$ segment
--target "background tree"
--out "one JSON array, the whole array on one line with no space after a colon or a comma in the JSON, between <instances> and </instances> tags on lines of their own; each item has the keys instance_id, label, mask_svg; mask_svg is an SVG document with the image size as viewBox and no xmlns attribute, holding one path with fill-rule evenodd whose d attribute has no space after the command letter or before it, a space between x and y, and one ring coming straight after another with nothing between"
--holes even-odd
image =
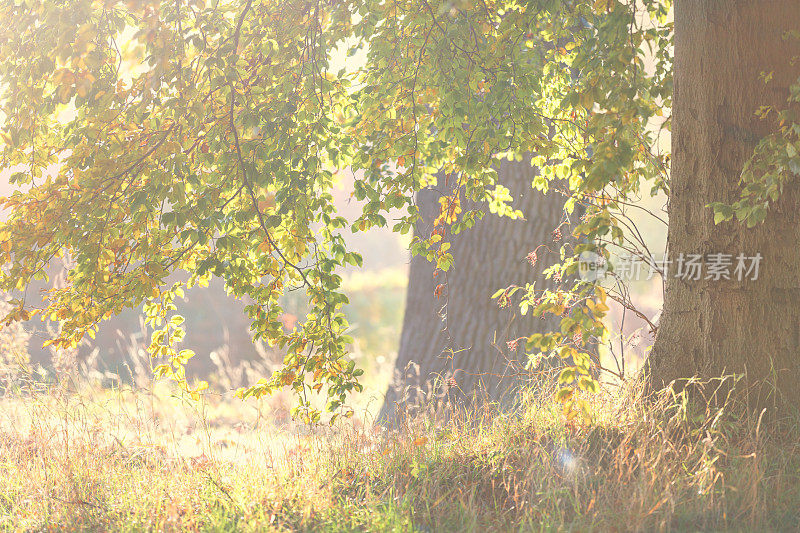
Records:
<instances>
[{"instance_id":1,"label":"background tree","mask_svg":"<svg viewBox=\"0 0 800 533\"><path fill-rule=\"evenodd\" d=\"M692 375L713 378L732 373L745 373L747 383L763 382L761 390L748 392L754 404L800 404L800 391L796 385L800 364L800 300L798 296L800 273L800 217L798 184L792 177L800 169L797 165L797 56L800 51L796 37L800 24L800 5L789 1L764 2L701 0L675 4L675 80L673 154L670 194L668 243L673 262L682 254L731 254L735 269L737 255L763 256L757 278L688 281L669 276L662 320L650 360L651 377L657 387ZM745 198L740 202L742 169L744 169ZM707 206L715 203L718 218ZM735 215L740 221L720 222ZM757 148L755 159L745 166ZM784 111L788 97L792 106Z\"/></svg>"},{"instance_id":2,"label":"background tree","mask_svg":"<svg viewBox=\"0 0 800 533\"><path fill-rule=\"evenodd\" d=\"M557 262L562 230L566 233L563 196L556 193L546 196L531 187L535 171L529 160L501 162L498 171L498 181L508 187L513 198L512 207L522 213L522 218L486 216L469 231L447 236L456 265L448 273L436 272L434 266L423 256L412 256L406 300L406 307L398 355L395 366L395 382L390 385L380 417L391 419L397 407L408 409L437 395L450 400L462 400L476 393L498 400L521 384L520 375L524 373L527 361L523 348L529 334L548 331L558 325L555 319L544 320L529 313L520 314L518 305L507 303L501 307L491 296L500 288L515 284L535 283L538 289L555 288L556 282L543 276L543 270ZM426 236L437 230L436 220L440 213L439 200L447 189L442 177L435 187L418 192L417 201L422 217L415 227L415 234ZM480 209L479 205L470 205L467 209Z\"/></svg>"}]
</instances>

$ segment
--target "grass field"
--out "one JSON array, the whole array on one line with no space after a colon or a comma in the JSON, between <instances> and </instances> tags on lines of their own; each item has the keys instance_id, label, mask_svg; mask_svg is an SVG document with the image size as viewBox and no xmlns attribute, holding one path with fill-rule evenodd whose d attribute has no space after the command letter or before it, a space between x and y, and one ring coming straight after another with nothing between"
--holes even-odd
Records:
<instances>
[{"instance_id":1,"label":"grass field","mask_svg":"<svg viewBox=\"0 0 800 533\"><path fill-rule=\"evenodd\" d=\"M800 432L796 425L784 424L780 430L764 431L758 418L729 403L712 409L666 392L645 402L634 389L605 396L591 425L567 425L548 393L529 397L512 413L498 414L489 405L467 417L458 413L439 423L421 414L387 430L357 418L345 426L312 428L292 424L286 417L285 397L244 403L225 393L210 393L200 402L189 401L163 383L148 387L125 385L104 389L73 376L46 387L33 382L6 389L0 404L0 522L5 530L210 531L318 530L329 531L511 531L796 530L800 515Z\"/></svg>"}]
</instances>

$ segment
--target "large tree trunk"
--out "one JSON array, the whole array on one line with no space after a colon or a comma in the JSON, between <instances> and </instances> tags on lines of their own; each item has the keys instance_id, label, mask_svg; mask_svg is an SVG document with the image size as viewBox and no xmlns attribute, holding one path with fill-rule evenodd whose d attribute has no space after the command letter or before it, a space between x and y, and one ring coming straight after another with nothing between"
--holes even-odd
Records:
<instances>
[{"instance_id":1,"label":"large tree trunk","mask_svg":"<svg viewBox=\"0 0 800 533\"><path fill-rule=\"evenodd\" d=\"M450 272L434 277L433 266L422 257L412 257L404 320L393 384L389 388L380 418L393 419L397 409L409 409L422 404L435 407L444 398L451 400L471 399L476 393L499 401L509 397L516 384L524 355L521 349L510 349L507 342L532 333L552 329L559 319L543 319L520 315L516 300L502 310L491 297L496 290L510 285L536 281L536 289L552 288L553 281L544 279L540 272L555 262L561 243L553 243L553 233L564 217L564 196L553 192L545 196L531 187L535 170L528 161L502 163L498 170L500 183L509 188L514 199L513 206L523 212L525 220L514 220L488 213L472 228L454 236L448 236L455 262ZM422 190L416 199L423 219L415 230L418 235L429 236L438 213L441 188ZM525 257L542 243L553 251L539 250L535 267ZM447 284L438 299L434 294L438 284Z\"/></svg>"},{"instance_id":2,"label":"large tree trunk","mask_svg":"<svg viewBox=\"0 0 800 533\"><path fill-rule=\"evenodd\" d=\"M779 392L766 403L769 386L749 395L759 407L778 399L785 405L800 405L800 365L800 196L796 182L785 189L780 200L772 207L763 225L749 230L736 221L714 225L712 211L705 205L715 201L730 203L738 199L740 171L759 140L776 126L753 116L759 105L785 106L789 85L797 80L798 66L789 60L800 51L796 40L782 41L784 31L800 29L800 4L795 0L677 0L675 8L675 76L673 150L668 245L673 262L682 254L743 253L748 256L762 255L758 280L687 281L675 278L675 262L671 265L661 323L649 362L649 370L653 385L662 386L674 380L694 376L713 378L732 373L746 373L748 384L769 379ZM758 74L773 71L774 80L766 86Z\"/></svg>"}]
</instances>

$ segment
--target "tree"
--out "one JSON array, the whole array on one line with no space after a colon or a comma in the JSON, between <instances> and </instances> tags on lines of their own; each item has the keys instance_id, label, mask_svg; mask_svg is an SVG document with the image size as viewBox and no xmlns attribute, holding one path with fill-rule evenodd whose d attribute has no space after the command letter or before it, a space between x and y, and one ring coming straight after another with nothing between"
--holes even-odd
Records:
<instances>
[{"instance_id":1,"label":"tree","mask_svg":"<svg viewBox=\"0 0 800 533\"><path fill-rule=\"evenodd\" d=\"M794 59L800 52L796 37L800 22L800 6L790 1L759 2L702 0L676 3L675 12L675 79L673 153L670 196L668 245L674 261L681 255L725 253L733 257L762 255L757 277L688 281L669 276L663 314L649 366L655 386L694 376L713 378L732 373L746 374L748 384L768 381L773 385L749 392L754 405L800 405L800 391L796 385L800 364L800 301L797 296L800 249L798 187L791 175L799 170L796 160L797 82L800 72ZM791 94L792 107L784 114L776 114L785 108ZM744 167L744 193L739 180ZM794 38L784 39L786 32L795 32ZM718 217L707 206L714 203Z\"/></svg>"},{"instance_id":2,"label":"tree","mask_svg":"<svg viewBox=\"0 0 800 533\"><path fill-rule=\"evenodd\" d=\"M545 196L531 187L534 171L529 160L502 162L498 171L498 181L508 187L513 199L512 207L524 214L521 219L487 216L470 230L450 238L451 251L457 264L447 274L435 272L435 268L425 257L417 256L411 260L404 321L395 371L396 382L390 384L380 418L392 419L397 407L408 409L434 395L444 395L448 400L469 398L474 394L484 394L494 400L509 400L527 361L522 350L529 334L548 331L558 326L557 319L544 320L529 313L521 315L517 306L506 304L501 308L491 296L499 288L517 284L535 283L539 290L556 288L556 283L541 274L544 269L556 263L558 248L564 222L564 197L556 194ZM443 178L436 187L420 191L417 203L423 216L414 229L417 235L430 235L440 211L439 199L447 189Z\"/></svg>"},{"instance_id":3,"label":"tree","mask_svg":"<svg viewBox=\"0 0 800 533\"><path fill-rule=\"evenodd\" d=\"M424 0L382 1L242 0L26 1L1 0L0 13L7 22L0 30L3 167L17 170L12 178L20 190L2 203L9 216L0 229L0 289L25 289L55 256L70 255L73 265L65 287L45 294L41 303L29 293L16 301L7 321L25 320L36 314L61 322L54 344L65 348L94 333L97 323L127 308L143 306L154 331L149 350L162 360L155 370L197 393L186 381L183 366L193 352L177 348L184 334L174 303L184 287L164 285L169 272L188 271L191 285L219 276L229 292L252 300L246 311L255 334L285 350L284 368L241 393L258 396L286 386L297 393L301 417L320 419L309 398L325 389L331 411L343 411L348 392L359 389L360 370L346 357L349 343L338 269L362 260L345 248L341 232L388 224L385 213L405 207L392 229L407 233L420 221L414 194L436 183L439 175L451 176L450 192L440 199L441 232L415 236L411 249L446 274L453 266L452 239L471 228L484 216L478 204L505 216L515 216L509 191L497 174L498 161L534 153L532 187L545 192L553 179L568 183L567 214L580 204L585 213L573 231L584 243L561 250L561 264L551 273L574 281L578 254L587 251L609 256L609 246L631 244L620 214L649 181L652 189L665 189L665 154L655 153L652 121L671 103L670 6L666 1L560 0L453 2ZM550 291L527 285L498 293L519 299L520 311L561 320L557 331L530 334L523 347L529 356L557 354L569 362L559 378L568 387L558 394L572 417L583 400L574 391L597 389L583 339L603 337L606 290L592 282L578 281ZM330 192L336 171L349 167L358 174L353 195L365 201L362 216L350 227L335 213ZM311 312L290 331L281 324L280 295L292 289L305 290ZM363 50L365 63L333 69L334 59ZM646 54L654 57L654 68L643 68Z\"/></svg>"}]
</instances>

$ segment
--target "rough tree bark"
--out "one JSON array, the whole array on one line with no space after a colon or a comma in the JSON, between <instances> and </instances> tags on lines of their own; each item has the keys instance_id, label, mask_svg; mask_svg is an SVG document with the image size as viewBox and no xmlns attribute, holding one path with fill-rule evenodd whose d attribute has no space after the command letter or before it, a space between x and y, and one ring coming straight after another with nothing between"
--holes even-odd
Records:
<instances>
[{"instance_id":1,"label":"rough tree bark","mask_svg":"<svg viewBox=\"0 0 800 533\"><path fill-rule=\"evenodd\" d=\"M433 266L422 257L412 257L403 326L395 371L395 381L390 385L379 419L393 419L398 408L406 409L422 403L429 406L443 397L453 400L469 399L476 393L501 401L515 385L522 351L509 349L507 341L557 327L558 320L522 316L514 303L501 310L491 296L496 290L510 285L536 281L537 289L552 288L553 281L544 279L541 272L556 261L561 243L553 243L553 233L564 217L564 196L553 192L546 196L530 187L535 171L528 161L502 163L498 170L500 183L509 188L514 199L513 206L522 211L525 221L488 214L472 228L449 238L455 263L446 277L447 287L438 299L433 295L437 285L446 283L443 275L434 278ZM429 235L439 209L438 199L441 193L428 188L418 194L417 201L423 220L416 229L417 234ZM540 244L546 244L553 252L539 251L535 268L525 257Z\"/></svg>"},{"instance_id":2,"label":"rough tree bark","mask_svg":"<svg viewBox=\"0 0 800 533\"><path fill-rule=\"evenodd\" d=\"M673 262L681 254L740 253L763 256L757 281L686 281L675 278L673 269L667 282L664 311L647 369L655 387L695 375L709 379L732 373L746 373L746 381L753 384L769 378L779 394L769 396L771 385L749 396L756 406L773 405L776 400L783 405L800 405L800 356L800 193L795 179L768 213L765 223L750 230L735 221L714 225L712 210L704 206L715 201L730 203L738 199L740 171L760 138L776 126L753 116L758 106L772 104L784 108L790 84L796 81L800 69L790 59L800 51L796 40L782 41L784 31L800 29L800 4L795 0L677 0L675 7L675 75L673 149L668 245ZM766 86L758 74L773 71L774 80Z\"/></svg>"}]
</instances>

